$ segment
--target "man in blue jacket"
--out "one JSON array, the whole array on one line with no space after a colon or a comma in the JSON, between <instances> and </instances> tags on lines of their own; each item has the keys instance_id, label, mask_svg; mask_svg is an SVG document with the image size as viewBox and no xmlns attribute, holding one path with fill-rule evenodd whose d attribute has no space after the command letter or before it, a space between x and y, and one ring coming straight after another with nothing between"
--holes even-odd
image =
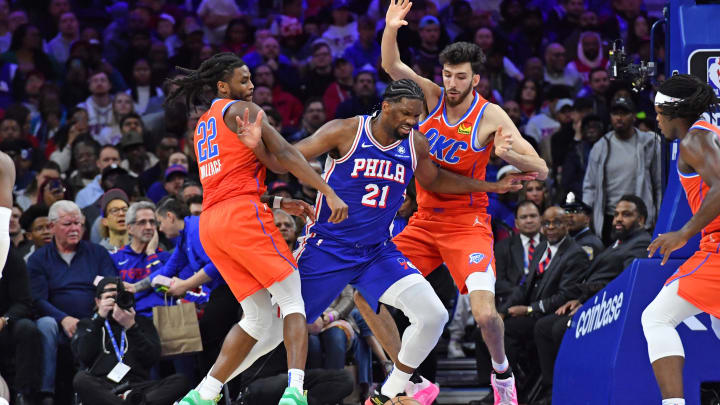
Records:
<instances>
[{"instance_id":1,"label":"man in blue jacket","mask_svg":"<svg viewBox=\"0 0 720 405\"><path fill-rule=\"evenodd\" d=\"M84 218L78 206L72 201L62 200L56 202L50 207L48 217L52 226L53 242L38 249L28 259L27 267L30 277L32 295L39 317L36 322L42 336L42 345L43 361L41 391L46 397L53 397L55 389L55 373L58 345L69 346L70 339L74 336L79 319L89 317L93 312L95 292L94 280L98 277L117 277L117 271L106 249L98 245L82 240L84 228Z\"/></svg>"},{"instance_id":2,"label":"man in blue jacket","mask_svg":"<svg viewBox=\"0 0 720 405\"><path fill-rule=\"evenodd\" d=\"M170 257L169 253L162 251L158 251L158 238L155 215L155 206L152 202L143 201L131 204L126 215L126 221L131 242L111 255L122 280L128 283L136 283L142 280L149 280L151 273L162 267ZM136 311L140 316L152 317L152 307L161 306L165 304L163 295L151 289L140 291L136 291Z\"/></svg>"}]
</instances>

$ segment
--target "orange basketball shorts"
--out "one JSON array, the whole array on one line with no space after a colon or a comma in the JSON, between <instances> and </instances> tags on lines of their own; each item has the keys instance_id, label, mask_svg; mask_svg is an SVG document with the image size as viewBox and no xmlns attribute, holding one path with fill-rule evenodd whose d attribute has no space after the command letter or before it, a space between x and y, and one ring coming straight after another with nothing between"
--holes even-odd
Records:
<instances>
[{"instance_id":1,"label":"orange basketball shorts","mask_svg":"<svg viewBox=\"0 0 720 405\"><path fill-rule=\"evenodd\" d=\"M291 252L274 223L272 210L255 197L241 196L218 203L203 211L200 217L200 239L206 253L216 266L238 301L240 301L256 292L288 277L298 267Z\"/></svg>"},{"instance_id":2,"label":"orange basketball shorts","mask_svg":"<svg viewBox=\"0 0 720 405\"><path fill-rule=\"evenodd\" d=\"M491 216L476 210L421 209L412 216L404 230L393 239L398 249L426 276L443 263L447 265L456 285L462 294L467 294L468 290L465 281L470 274L477 272L484 272L491 268L495 272L492 229L490 224Z\"/></svg>"},{"instance_id":3,"label":"orange basketball shorts","mask_svg":"<svg viewBox=\"0 0 720 405\"><path fill-rule=\"evenodd\" d=\"M676 272L664 283L668 285L674 282L679 282L678 295L694 305L701 310L717 318L720 318L720 300L718 300L718 293L720 290L720 255L716 249L711 252L703 250L698 251L681 265Z\"/></svg>"}]
</instances>

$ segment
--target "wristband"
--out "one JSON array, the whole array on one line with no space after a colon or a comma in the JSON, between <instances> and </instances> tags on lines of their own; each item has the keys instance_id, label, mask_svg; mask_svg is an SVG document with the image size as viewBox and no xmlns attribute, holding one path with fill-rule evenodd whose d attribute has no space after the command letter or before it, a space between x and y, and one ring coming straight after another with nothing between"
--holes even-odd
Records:
<instances>
[{"instance_id":1,"label":"wristband","mask_svg":"<svg viewBox=\"0 0 720 405\"><path fill-rule=\"evenodd\" d=\"M275 209L281 208L283 197L278 196L274 196L273 199L273 201L272 208Z\"/></svg>"}]
</instances>

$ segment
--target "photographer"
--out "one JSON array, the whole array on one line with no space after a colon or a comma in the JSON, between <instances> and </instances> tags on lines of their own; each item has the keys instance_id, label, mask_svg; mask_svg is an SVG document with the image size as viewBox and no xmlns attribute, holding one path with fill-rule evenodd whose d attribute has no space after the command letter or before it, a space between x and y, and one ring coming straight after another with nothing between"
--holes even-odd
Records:
<instances>
[{"instance_id":1,"label":"photographer","mask_svg":"<svg viewBox=\"0 0 720 405\"><path fill-rule=\"evenodd\" d=\"M95 302L97 310L91 317L80 320L72 345L73 353L86 369L77 373L72 384L83 402L89 404L128 404L167 405L178 399L190 388L184 376L176 374L159 381L150 381L150 370L160 358L161 347L158 335L150 319L140 316L136 317L133 295L125 291L118 279L106 277L97 286Z\"/></svg>"}]
</instances>

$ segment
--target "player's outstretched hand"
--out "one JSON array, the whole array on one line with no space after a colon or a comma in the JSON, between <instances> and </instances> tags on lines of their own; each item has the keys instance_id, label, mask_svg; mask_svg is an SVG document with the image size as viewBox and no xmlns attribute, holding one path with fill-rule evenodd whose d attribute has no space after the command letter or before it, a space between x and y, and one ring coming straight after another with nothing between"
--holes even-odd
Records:
<instances>
[{"instance_id":1,"label":"player's outstretched hand","mask_svg":"<svg viewBox=\"0 0 720 405\"><path fill-rule=\"evenodd\" d=\"M495 150L496 155L500 157L504 156L506 154L512 150L513 136L511 132L503 132L502 126L498 126L494 136Z\"/></svg>"},{"instance_id":2,"label":"player's outstretched hand","mask_svg":"<svg viewBox=\"0 0 720 405\"><path fill-rule=\"evenodd\" d=\"M255 149L261 141L262 129L262 117L264 112L261 108L257 114L255 122L249 122L249 109L246 108L243 117L236 116L237 132L238 139L246 146L251 149Z\"/></svg>"},{"instance_id":3,"label":"player's outstretched hand","mask_svg":"<svg viewBox=\"0 0 720 405\"><path fill-rule=\"evenodd\" d=\"M525 181L534 180L538 176L538 172L524 172L522 173L511 173L504 176L501 180L496 183L497 190L494 192L501 194L509 192L514 192L518 191L523 188L522 182Z\"/></svg>"},{"instance_id":4,"label":"player's outstretched hand","mask_svg":"<svg viewBox=\"0 0 720 405\"><path fill-rule=\"evenodd\" d=\"M300 216L302 217L307 216L314 221L315 219L315 213L312 206L307 203L307 202L300 200L288 198L283 198L281 202L281 208L290 214L296 216Z\"/></svg>"},{"instance_id":5,"label":"player's outstretched hand","mask_svg":"<svg viewBox=\"0 0 720 405\"><path fill-rule=\"evenodd\" d=\"M404 19L410 10L412 5L412 2L408 0L390 0L390 4L388 10L386 14L386 27L397 29L403 26L409 23Z\"/></svg>"},{"instance_id":6,"label":"player's outstretched hand","mask_svg":"<svg viewBox=\"0 0 720 405\"><path fill-rule=\"evenodd\" d=\"M663 234L659 234L657 238L649 245L647 249L649 253L648 257L652 257L658 249L663 258L661 265L664 265L668 260L672 252L679 249L685 245L688 239L682 232L677 231Z\"/></svg>"},{"instance_id":7,"label":"player's outstretched hand","mask_svg":"<svg viewBox=\"0 0 720 405\"><path fill-rule=\"evenodd\" d=\"M327 222L335 223L343 222L348 216L348 207L346 203L336 195L334 193L332 196L328 195L325 196L329 207L331 208L332 212Z\"/></svg>"}]
</instances>

